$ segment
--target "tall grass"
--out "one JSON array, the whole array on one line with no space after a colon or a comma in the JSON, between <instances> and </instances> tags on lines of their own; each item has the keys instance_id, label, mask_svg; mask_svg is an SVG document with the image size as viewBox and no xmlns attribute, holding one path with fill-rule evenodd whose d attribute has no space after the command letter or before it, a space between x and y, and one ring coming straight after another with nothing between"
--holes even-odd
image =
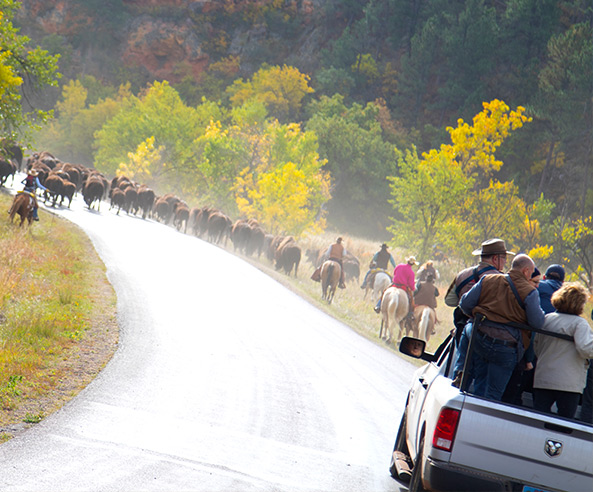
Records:
<instances>
[{"instance_id":1,"label":"tall grass","mask_svg":"<svg viewBox=\"0 0 593 492\"><path fill-rule=\"evenodd\" d=\"M98 275L104 275L104 269L87 237L74 225L57 217L41 212L41 221L28 228L10 224L6 215L0 215L0 424L10 421L10 414L24 401L49 390L57 384L62 376L61 361L67 359L77 341L81 339L86 331L96 303L92 293ZM0 210L8 210L12 197L0 193Z\"/></svg>"}]
</instances>

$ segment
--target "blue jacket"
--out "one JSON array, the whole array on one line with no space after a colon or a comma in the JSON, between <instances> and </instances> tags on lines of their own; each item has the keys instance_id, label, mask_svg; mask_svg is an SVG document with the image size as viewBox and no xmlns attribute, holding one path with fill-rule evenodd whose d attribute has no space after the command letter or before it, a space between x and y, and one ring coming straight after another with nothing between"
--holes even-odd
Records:
<instances>
[{"instance_id":1,"label":"blue jacket","mask_svg":"<svg viewBox=\"0 0 593 492\"><path fill-rule=\"evenodd\" d=\"M553 293L561 287L563 282L553 278L549 278L540 281L538 288L540 299L541 308L546 314L551 313L556 311L551 302L551 297Z\"/></svg>"}]
</instances>

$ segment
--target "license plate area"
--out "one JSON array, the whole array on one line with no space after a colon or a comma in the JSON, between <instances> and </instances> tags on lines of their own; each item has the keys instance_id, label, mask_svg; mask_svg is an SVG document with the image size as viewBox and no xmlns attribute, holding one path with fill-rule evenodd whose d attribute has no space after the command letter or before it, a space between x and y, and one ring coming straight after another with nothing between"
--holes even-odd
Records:
<instances>
[{"instance_id":1,"label":"license plate area","mask_svg":"<svg viewBox=\"0 0 593 492\"><path fill-rule=\"evenodd\" d=\"M528 486L530 485L524 485L522 489L522 492L549 492L548 490L542 489L538 487Z\"/></svg>"}]
</instances>

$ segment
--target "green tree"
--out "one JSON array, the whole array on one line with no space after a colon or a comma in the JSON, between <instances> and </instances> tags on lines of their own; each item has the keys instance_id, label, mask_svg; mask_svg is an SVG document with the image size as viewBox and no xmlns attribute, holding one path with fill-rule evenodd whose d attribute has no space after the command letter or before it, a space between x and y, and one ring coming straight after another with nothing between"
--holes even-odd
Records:
<instances>
[{"instance_id":1,"label":"green tree","mask_svg":"<svg viewBox=\"0 0 593 492\"><path fill-rule=\"evenodd\" d=\"M571 26L568 30L550 39L548 46L548 61L541 71L539 78L540 91L536 115L538 119L544 122L549 150L542 172L539 191L543 191L544 186L554 186L554 180L560 188L556 193L562 193L567 189L576 191L565 196L572 209L576 205L583 218L591 214L593 210L587 208L587 194L591 189L593 170L593 161L591 157L593 150L593 104L591 98L591 88L593 84L593 29L590 23L580 23ZM552 173L553 162L560 153L564 156L564 165L562 171L569 179L557 180L557 174Z\"/></svg>"},{"instance_id":2,"label":"green tree","mask_svg":"<svg viewBox=\"0 0 593 492\"><path fill-rule=\"evenodd\" d=\"M101 129L105 123L127 106L131 95L129 84L120 86L118 93L113 97L98 100L95 104L88 104L88 91L78 79L70 81L63 86L61 99L56 103L55 111L56 117L37 133L35 140L38 148L50 149L63 160L75 163L79 163L89 166L93 165L93 157L95 141L95 132ZM100 88L95 92L103 92Z\"/></svg>"},{"instance_id":3,"label":"green tree","mask_svg":"<svg viewBox=\"0 0 593 492\"><path fill-rule=\"evenodd\" d=\"M315 133L319 143L319 153L321 158L328 161L325 167L332 177L332 199L327 205L328 219L335 227L378 238L388 224L389 209L386 205L390 195L387 177L396 174L397 148L383 138L383 132L379 119L380 107L372 102L364 106L355 103L348 107L344 104L343 96L336 94L330 98L324 96L308 105L308 113L312 115L306 125L306 129Z\"/></svg>"},{"instance_id":4,"label":"green tree","mask_svg":"<svg viewBox=\"0 0 593 492\"><path fill-rule=\"evenodd\" d=\"M462 212L465 222L474 235L466 234L466 239L475 244L481 243L485 238L504 237L510 247L514 247L520 243L525 221L525 205L519 196L518 187L512 182L500 182L493 179L488 186L469 194Z\"/></svg>"},{"instance_id":5,"label":"green tree","mask_svg":"<svg viewBox=\"0 0 593 492\"><path fill-rule=\"evenodd\" d=\"M212 121L208 126L203 134L199 135L191 145L191 158L184 159L184 168L188 177L184 186L191 186L190 192L200 198L203 202L220 208L231 214L235 214L237 210L235 197L232 188L242 168L252 159L250 141L247 135L243 134L238 126L234 125L223 127L220 121Z\"/></svg>"},{"instance_id":6,"label":"green tree","mask_svg":"<svg viewBox=\"0 0 593 492\"><path fill-rule=\"evenodd\" d=\"M177 93L167 82L155 82L139 96L130 96L127 106L106 122L100 130L96 132L96 144L95 167L110 175L114 175L120 164L128 161L128 153L136 151L137 147L149 137L155 137L155 148L163 148L163 161L170 163L170 167L163 171L163 178L170 182L183 181L183 160L197 135L203 133L205 128L204 117L197 109L186 106Z\"/></svg>"},{"instance_id":7,"label":"green tree","mask_svg":"<svg viewBox=\"0 0 593 492\"><path fill-rule=\"evenodd\" d=\"M9 140L15 141L30 138L30 131L45 122L51 116L51 112L33 108L29 108L23 105L23 98L27 99L28 93L39 91L46 87L57 85L57 80L60 76L57 66L58 55L50 56L48 52L38 47L34 48L28 48L30 40L27 36L19 35L17 30L12 23L15 12L20 6L20 2L12 0L0 0L0 115L0 134Z\"/></svg>"},{"instance_id":8,"label":"green tree","mask_svg":"<svg viewBox=\"0 0 593 492\"><path fill-rule=\"evenodd\" d=\"M593 217L588 217L584 219L567 220L557 219L557 234L555 240L556 245L561 246L563 254L561 258L562 263L567 264L580 280L584 282L593 294Z\"/></svg>"},{"instance_id":9,"label":"green tree","mask_svg":"<svg viewBox=\"0 0 593 492\"><path fill-rule=\"evenodd\" d=\"M468 177L459 163L452 161L443 153L432 153L420 159L414 149L399 158L399 177L388 177L391 184L391 196L390 203L394 206L395 214L391 219L391 224L387 229L392 235L394 244L408 251L413 251L424 260L428 259L435 248L445 245L457 247L458 243L451 244L459 229L465 229L465 225L459 226L459 218L463 203L462 197L469 193L473 185L473 179Z\"/></svg>"}]
</instances>

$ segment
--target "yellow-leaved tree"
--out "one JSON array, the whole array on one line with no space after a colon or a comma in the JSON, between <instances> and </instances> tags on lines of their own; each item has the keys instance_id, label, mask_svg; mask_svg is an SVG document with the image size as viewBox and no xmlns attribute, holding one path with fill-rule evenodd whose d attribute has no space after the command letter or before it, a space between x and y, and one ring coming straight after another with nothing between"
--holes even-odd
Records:
<instances>
[{"instance_id":1,"label":"yellow-leaved tree","mask_svg":"<svg viewBox=\"0 0 593 492\"><path fill-rule=\"evenodd\" d=\"M301 108L303 98L314 91L309 85L309 76L300 72L297 68L285 65L283 67L275 66L269 67L265 65L254 74L251 80L245 81L241 79L235 81L227 90L230 95L231 102L236 106L240 106L251 99L264 103L270 114L282 121L296 121Z\"/></svg>"},{"instance_id":2,"label":"yellow-leaved tree","mask_svg":"<svg viewBox=\"0 0 593 492\"><path fill-rule=\"evenodd\" d=\"M164 151L164 146L155 147L155 137L151 136L139 144L135 152L128 152L128 162L120 163L116 173L117 176L125 176L133 180L145 183L150 183L155 172L157 175L167 166L163 160L162 155Z\"/></svg>"},{"instance_id":3,"label":"yellow-leaved tree","mask_svg":"<svg viewBox=\"0 0 593 492\"><path fill-rule=\"evenodd\" d=\"M275 120L268 123L257 145L258 159L251 159L251 164L243 168L236 180L233 189L238 210L244 216L257 219L266 229L273 233L286 233L299 236L306 232L319 232L325 228L322 205L330 199L330 175L322 169L325 161L320 159L317 150L317 140L312 132L302 132L298 124L281 125Z\"/></svg>"},{"instance_id":4,"label":"yellow-leaved tree","mask_svg":"<svg viewBox=\"0 0 593 492\"><path fill-rule=\"evenodd\" d=\"M511 243L523 226L525 205L518 195L518 190L512 182L502 183L492 179L492 174L500 169L503 163L493 155L507 136L530 120L524 113L526 109L519 107L513 111L502 101L495 100L483 104L484 109L473 118L473 124L469 125L459 118L457 128L447 127L452 143L422 154L422 161L409 154L400 161L400 177L390 177L394 209L393 225L387 229L393 234L394 243L407 250L412 250L424 260L433 255L438 250L457 257L466 257L476 245L489 237L511 235L507 240Z\"/></svg>"}]
</instances>

